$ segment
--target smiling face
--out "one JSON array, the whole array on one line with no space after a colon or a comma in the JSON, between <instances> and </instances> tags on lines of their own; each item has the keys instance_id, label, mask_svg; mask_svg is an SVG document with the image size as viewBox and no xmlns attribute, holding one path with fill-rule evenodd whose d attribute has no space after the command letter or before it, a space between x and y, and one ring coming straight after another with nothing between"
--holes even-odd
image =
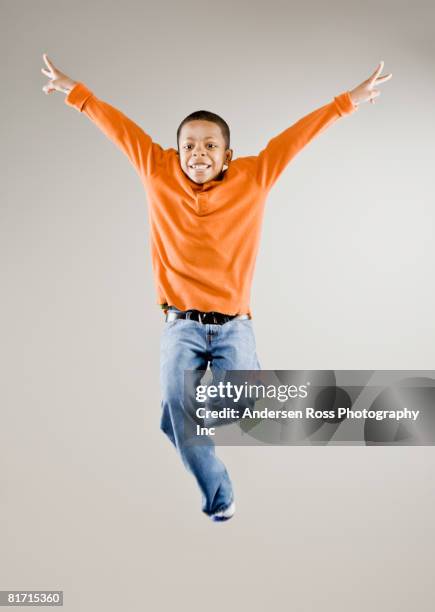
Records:
<instances>
[{"instance_id":1,"label":"smiling face","mask_svg":"<svg viewBox=\"0 0 435 612\"><path fill-rule=\"evenodd\" d=\"M180 133L179 142L179 156L181 168L188 177L196 183L201 184L212 180L222 172L224 165L228 165L232 156L232 150L226 148L226 143L220 127L216 123L205 120L193 120L183 125Z\"/></svg>"}]
</instances>

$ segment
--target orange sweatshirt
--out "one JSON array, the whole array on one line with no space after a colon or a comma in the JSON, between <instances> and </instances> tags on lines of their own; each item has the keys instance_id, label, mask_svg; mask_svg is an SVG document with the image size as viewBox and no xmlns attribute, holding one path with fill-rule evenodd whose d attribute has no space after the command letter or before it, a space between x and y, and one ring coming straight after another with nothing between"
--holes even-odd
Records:
<instances>
[{"instance_id":1,"label":"orange sweatshirt","mask_svg":"<svg viewBox=\"0 0 435 612\"><path fill-rule=\"evenodd\" d=\"M339 95L333 101L309 114L270 140L266 147L256 156L239 157L232 161L220 180L213 180L200 185L190 180L181 169L176 148L164 149L136 124L118 110L98 98L82 83L77 83L64 100L84 114L111 140L124 152L139 174L147 195L149 211L152 262L158 303L172 305L182 310L194 309L232 314L251 313L250 293L256 257L259 245L264 206L268 192L291 159L312 139L342 116L356 111L348 91Z\"/></svg>"}]
</instances>

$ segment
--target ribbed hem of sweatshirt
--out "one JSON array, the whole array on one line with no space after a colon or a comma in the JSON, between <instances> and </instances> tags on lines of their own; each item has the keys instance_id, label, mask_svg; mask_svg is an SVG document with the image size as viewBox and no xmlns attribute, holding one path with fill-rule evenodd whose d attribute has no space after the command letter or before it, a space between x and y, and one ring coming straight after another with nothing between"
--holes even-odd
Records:
<instances>
[{"instance_id":1,"label":"ribbed hem of sweatshirt","mask_svg":"<svg viewBox=\"0 0 435 612\"><path fill-rule=\"evenodd\" d=\"M350 93L347 91L335 97L334 100L339 113L342 116L350 114L357 110L358 106L353 103Z\"/></svg>"},{"instance_id":2,"label":"ribbed hem of sweatshirt","mask_svg":"<svg viewBox=\"0 0 435 612\"><path fill-rule=\"evenodd\" d=\"M68 94L65 99L65 103L70 106L74 107L81 112L88 98L93 95L92 93L83 83L79 82L74 86Z\"/></svg>"}]
</instances>

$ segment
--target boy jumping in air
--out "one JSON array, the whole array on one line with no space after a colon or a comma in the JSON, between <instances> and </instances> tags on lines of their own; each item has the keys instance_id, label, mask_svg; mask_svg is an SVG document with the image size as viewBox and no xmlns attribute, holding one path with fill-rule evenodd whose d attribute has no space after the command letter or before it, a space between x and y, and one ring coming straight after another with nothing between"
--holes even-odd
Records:
<instances>
[{"instance_id":1,"label":"boy jumping in air","mask_svg":"<svg viewBox=\"0 0 435 612\"><path fill-rule=\"evenodd\" d=\"M84 114L116 145L124 152L139 174L147 195L149 211L152 263L158 300L165 314L165 326L161 341L160 365L162 404L161 427L179 453L186 467L195 477L202 493L202 511L214 521L226 521L234 515L235 507L232 484L224 464L216 455L214 445L207 436L204 444L184 445L183 428L185 415L184 396L184 370L206 370L209 364L212 371L261 369L257 358L250 305L250 292L265 203L269 191L292 158L315 137L341 117L353 113L362 102L374 102L380 92L376 87L391 78L391 74L381 76L383 61L372 75L358 86L335 97L331 102L312 112L273 138L258 155L233 159L228 125L219 115L203 110L194 112L182 121L177 132L177 148L164 149L137 125L117 109L96 97L82 82L76 82L60 71L44 54L45 67L41 71L50 81L42 88L46 95L57 90L66 94L65 102Z\"/></svg>"}]
</instances>

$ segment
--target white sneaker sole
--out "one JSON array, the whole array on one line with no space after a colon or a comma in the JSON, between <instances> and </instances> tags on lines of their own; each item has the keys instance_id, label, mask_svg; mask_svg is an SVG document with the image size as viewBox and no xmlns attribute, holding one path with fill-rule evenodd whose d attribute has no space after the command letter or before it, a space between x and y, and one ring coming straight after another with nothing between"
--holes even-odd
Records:
<instances>
[{"instance_id":1,"label":"white sneaker sole","mask_svg":"<svg viewBox=\"0 0 435 612\"><path fill-rule=\"evenodd\" d=\"M228 508L210 515L210 518L215 522L220 522L225 521L231 519L235 512L235 502L233 501Z\"/></svg>"}]
</instances>

